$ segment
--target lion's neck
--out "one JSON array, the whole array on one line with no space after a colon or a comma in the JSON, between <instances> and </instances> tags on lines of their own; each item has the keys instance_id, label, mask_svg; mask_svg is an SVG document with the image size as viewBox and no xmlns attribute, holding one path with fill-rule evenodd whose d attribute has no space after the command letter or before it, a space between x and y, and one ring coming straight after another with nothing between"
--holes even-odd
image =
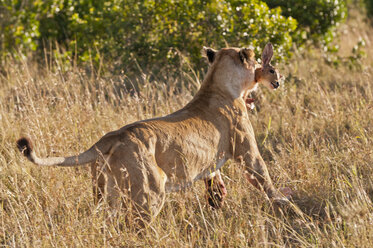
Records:
<instances>
[{"instance_id":1,"label":"lion's neck","mask_svg":"<svg viewBox=\"0 0 373 248\"><path fill-rule=\"evenodd\" d=\"M238 84L239 80L232 75L226 74L228 75L218 76L215 73L213 77L213 75L208 75L202 84L200 91L196 94L202 94L205 92L210 92L212 96L213 95L216 94L214 95L220 96L232 102L236 99L240 97L243 90L242 85Z\"/></svg>"}]
</instances>

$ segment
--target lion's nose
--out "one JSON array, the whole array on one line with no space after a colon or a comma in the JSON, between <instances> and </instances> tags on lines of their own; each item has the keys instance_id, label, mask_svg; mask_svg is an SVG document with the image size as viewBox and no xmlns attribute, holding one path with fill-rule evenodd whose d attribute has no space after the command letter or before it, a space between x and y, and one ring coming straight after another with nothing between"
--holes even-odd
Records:
<instances>
[{"instance_id":1,"label":"lion's nose","mask_svg":"<svg viewBox=\"0 0 373 248\"><path fill-rule=\"evenodd\" d=\"M273 85L275 89L279 87L279 82L275 82L274 84L273 82Z\"/></svg>"}]
</instances>

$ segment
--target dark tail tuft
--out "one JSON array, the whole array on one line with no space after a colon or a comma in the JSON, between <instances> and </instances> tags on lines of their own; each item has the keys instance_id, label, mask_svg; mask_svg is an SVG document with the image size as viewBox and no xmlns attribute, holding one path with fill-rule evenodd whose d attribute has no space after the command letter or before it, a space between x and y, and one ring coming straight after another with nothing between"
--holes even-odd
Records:
<instances>
[{"instance_id":1,"label":"dark tail tuft","mask_svg":"<svg viewBox=\"0 0 373 248\"><path fill-rule=\"evenodd\" d=\"M31 154L32 150L32 146L30 140L27 138L23 137L18 140L17 141L17 147L22 154L27 157L29 157Z\"/></svg>"}]
</instances>

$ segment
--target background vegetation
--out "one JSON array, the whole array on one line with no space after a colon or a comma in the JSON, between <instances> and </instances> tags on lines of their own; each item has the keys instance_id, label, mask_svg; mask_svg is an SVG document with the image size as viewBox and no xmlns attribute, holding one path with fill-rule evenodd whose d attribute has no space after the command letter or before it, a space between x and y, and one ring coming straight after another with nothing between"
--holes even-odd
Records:
<instances>
[{"instance_id":1,"label":"background vegetation","mask_svg":"<svg viewBox=\"0 0 373 248\"><path fill-rule=\"evenodd\" d=\"M236 46L253 46L257 52L270 40L275 46L276 56L286 58L291 55L290 50L294 41L298 46L310 39L315 42L319 41L327 46L335 37L334 28L345 18L346 10L344 1L310 0L306 2L270 0L265 1L253 0L206 0L197 2L186 0L177 1L169 0L156 1L152 0L122 0L112 1L107 0L91 1L51 0L45 1L1 0L0 23L3 30L0 39L2 61L16 51L28 55L32 51L43 59L51 51L56 51L66 59L67 64L73 62L94 62L96 67L102 67L118 73L123 70L127 73L137 69L137 65L133 63L135 59L142 69L159 72L160 66L168 65L173 69L180 67L180 62L186 60L197 70L202 66L200 49L202 44L219 48L227 45Z\"/></svg>"},{"instance_id":2,"label":"background vegetation","mask_svg":"<svg viewBox=\"0 0 373 248\"><path fill-rule=\"evenodd\" d=\"M286 64L281 60L278 67L286 77L286 83L275 92L260 88L256 96L256 107L250 114L259 147L277 187L289 186L296 192L293 199L294 207L275 214L263 193L256 190L247 182L239 165L229 162L223 168L223 177L229 192L224 209L213 211L205 204L203 182L196 183L190 191L170 194L162 211L151 227L138 237L130 224L124 222L125 214L110 220L106 204L96 206L93 202L89 169L85 167L75 168L40 168L26 161L16 149L15 142L22 134L31 137L40 156L76 154L88 148L104 134L137 120L165 115L184 106L197 91L203 76L198 76L198 71L191 69L187 73L178 67L160 69L158 74L138 71L140 77L133 78L124 73L103 76L89 71L98 70L94 63L95 51L101 60L104 48L117 50L116 42L104 47L98 40L97 48L88 46L89 66L81 62L85 50L77 45L72 49L61 41L52 44L52 48L45 46L38 36L29 38L35 43L36 54L46 48L47 54L42 61L34 58L23 38L12 37L18 52L10 56L8 48L4 48L6 32L1 33L3 58L0 75L0 245L14 247L131 247L135 246L178 247L373 247L373 221L373 152L373 80L372 27L366 24L366 18L357 8L349 7L347 22L335 27L341 41L334 40L340 51L334 56L339 62L325 60L324 50L303 43L304 51L293 49L294 56ZM5 22L20 23L23 19L16 13L1 19L2 26ZM293 39L303 28L298 19L298 26L288 34ZM124 82L137 85L137 89L123 87ZM2 1L2 7L21 2ZM74 32L78 35L90 37L88 31ZM27 6L20 4L13 11L20 11ZM197 59L205 72L208 65ZM284 18L284 23L295 23L294 19ZM50 15L49 24L53 25L54 12ZM142 13L134 7L130 13ZM164 60L153 64L160 68ZM271 38L263 36L261 43ZM20 36L29 34L20 31ZM82 2L90 6L94 3ZM163 76L168 74L181 76Z\"/></svg>"}]
</instances>

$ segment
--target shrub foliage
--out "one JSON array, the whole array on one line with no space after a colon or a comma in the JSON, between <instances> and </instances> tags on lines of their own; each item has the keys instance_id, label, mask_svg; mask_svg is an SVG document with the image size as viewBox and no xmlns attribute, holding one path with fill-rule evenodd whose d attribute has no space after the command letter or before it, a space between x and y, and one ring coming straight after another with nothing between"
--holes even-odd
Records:
<instances>
[{"instance_id":1,"label":"shrub foliage","mask_svg":"<svg viewBox=\"0 0 373 248\"><path fill-rule=\"evenodd\" d=\"M59 1L55 0L1 0L0 23L2 31L0 38L2 59L16 50L24 54L34 51L41 56L45 50L62 48L64 57L77 58L79 62L90 61L110 61L111 69L126 68L130 71L135 65L132 60L136 58L142 68L154 69L165 64L177 66L181 55L197 67L201 66L200 51L202 44L216 47L253 45L259 52L266 42L272 42L275 46L277 56L288 57L294 36L297 40L300 32L296 32L297 24L301 27L310 26L310 33L325 34L329 27L337 23L334 13L339 11L343 5L341 1L327 1L321 0L307 1L304 9L297 1L267 1L272 8L262 1L256 0L208 0L198 1L182 0L178 1L170 0L157 1L153 0L109 0L82 0L78 1L68 0ZM324 19L310 10L322 11ZM288 9L289 2L293 3L294 9ZM334 2L331 6L326 2Z\"/></svg>"},{"instance_id":2,"label":"shrub foliage","mask_svg":"<svg viewBox=\"0 0 373 248\"><path fill-rule=\"evenodd\" d=\"M302 44L308 40L315 42L321 41L322 44L327 45L331 42L336 35L334 32L334 28L345 19L347 11L345 1L341 0L308 0L304 1L292 0L264 0L270 8L281 7L283 16L290 16L296 19L299 24L297 29L293 36L298 45Z\"/></svg>"}]
</instances>

